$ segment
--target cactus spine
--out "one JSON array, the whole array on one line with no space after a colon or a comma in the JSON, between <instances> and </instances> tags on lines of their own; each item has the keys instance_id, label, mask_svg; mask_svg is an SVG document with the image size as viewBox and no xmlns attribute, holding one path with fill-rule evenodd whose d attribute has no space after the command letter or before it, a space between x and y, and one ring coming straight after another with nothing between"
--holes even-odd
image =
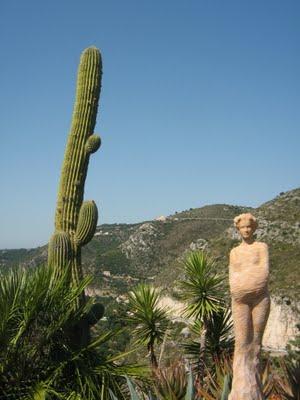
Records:
<instances>
[{"instance_id":1,"label":"cactus spine","mask_svg":"<svg viewBox=\"0 0 300 400\"><path fill-rule=\"evenodd\" d=\"M100 137L94 134L101 85L102 67L101 55L97 48L89 47L82 53L78 72L76 97L71 127L66 147L59 186L55 219L55 232L49 242L48 263L61 268L66 265L70 265L72 272L72 283L76 284L82 276L81 259L81 247L90 241L95 233L98 216L96 204L92 201L83 202L84 187L90 155L99 149L101 142Z\"/></svg>"}]
</instances>

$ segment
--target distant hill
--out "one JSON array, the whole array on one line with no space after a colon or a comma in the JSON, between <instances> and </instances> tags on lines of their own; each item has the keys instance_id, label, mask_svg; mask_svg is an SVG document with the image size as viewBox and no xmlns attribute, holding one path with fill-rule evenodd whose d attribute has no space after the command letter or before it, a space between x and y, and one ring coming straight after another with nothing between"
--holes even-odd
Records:
<instances>
[{"instance_id":1,"label":"distant hill","mask_svg":"<svg viewBox=\"0 0 300 400\"><path fill-rule=\"evenodd\" d=\"M110 295L116 296L128 290L139 280L146 280L166 289L171 294L176 293L176 281L181 273L181 260L185 253L194 249L205 249L215 258L217 267L226 274L228 266L228 255L231 248L239 243L239 238L233 226L233 218L240 213L250 211L258 218L259 226L256 236L258 240L267 242L270 247L271 276L270 285L271 291L274 295L296 299L300 299L300 188L281 194L257 208L244 207L221 204L205 206L184 211L166 217L164 221L153 220L134 224L106 224L98 226L97 231L93 239L83 250L83 262L85 271L94 275L94 287L101 296ZM8 269L15 265L29 266L33 267L46 261L47 247L43 246L35 249L0 250L0 266L2 270Z\"/></svg>"}]
</instances>

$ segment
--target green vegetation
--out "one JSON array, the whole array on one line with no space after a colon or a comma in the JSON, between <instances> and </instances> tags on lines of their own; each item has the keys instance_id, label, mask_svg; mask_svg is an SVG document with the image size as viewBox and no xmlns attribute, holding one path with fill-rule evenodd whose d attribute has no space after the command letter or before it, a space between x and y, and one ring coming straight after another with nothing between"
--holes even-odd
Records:
<instances>
[{"instance_id":1,"label":"green vegetation","mask_svg":"<svg viewBox=\"0 0 300 400\"><path fill-rule=\"evenodd\" d=\"M226 204L218 204L214 205L207 205L200 208L196 208L176 213L176 218L180 219L183 218L220 218L224 219L224 221L228 220L227 224L239 213L245 212L249 212L254 209L250 207L230 206Z\"/></svg>"},{"instance_id":2,"label":"green vegetation","mask_svg":"<svg viewBox=\"0 0 300 400\"><path fill-rule=\"evenodd\" d=\"M81 400L136 399L146 399L150 392L156 400L183 399L195 400L199 397L210 400L227 399L231 378L232 336L228 313L218 307L222 302L217 301L217 308L211 307L217 296L197 296L198 300L189 296L191 287L188 285L187 309L196 310L198 316L210 315L207 324L206 344L205 375L202 385L199 385L199 371L190 364L193 369L186 373L186 364L190 356L199 354L199 339L203 335L204 325L199 318L197 329L187 346L180 349L175 342L170 355L163 351L169 341L173 342L182 326L169 322L166 314L158 305L159 293L148 285L140 285L128 295L131 300L128 304L118 303L112 298L104 297L89 299L78 307L73 307L91 281L90 277L81 280L77 286L69 285L71 271L67 268L41 267L36 269L13 271L2 276L0 283L0 313L2 317L0 328L0 397L15 399L76 399ZM291 362L275 364L267 362L264 371L264 390L267 396L280 394L280 399L291 399L298 395L299 381L297 358L297 349L293 348ZM76 332L76 326L89 315L99 300L106 304L107 318L98 322L93 328L90 345L78 347L74 345L70 332ZM132 354L140 362L145 343L150 354L152 345L153 354L150 359L155 367L150 375L149 369L128 361ZM161 341L165 342L161 349L162 359L158 368L153 345ZM135 341L140 347L136 348L131 341L134 326ZM206 314L204 304L209 305L208 310L216 310L211 313ZM135 378L134 383L125 378L128 376Z\"/></svg>"},{"instance_id":3,"label":"green vegetation","mask_svg":"<svg viewBox=\"0 0 300 400\"><path fill-rule=\"evenodd\" d=\"M125 375L142 376L147 373L147 369L133 365L125 365L122 360L126 354L108 353L106 348L108 343L116 336L116 331L108 331L100 333L88 346L74 347L71 334L76 334L76 327L80 322L93 308L93 303L91 299L78 307L74 306L91 280L87 278L78 282L76 286L69 286L70 272L67 268L58 270L53 267L44 266L31 271L12 271L7 275L0 278L0 313L1 317L0 330L0 398L15 399L35 398L60 399L97 400L101 393L101 399L108 399L110 390L120 399L125 397L122 395Z\"/></svg>"},{"instance_id":4,"label":"green vegetation","mask_svg":"<svg viewBox=\"0 0 300 400\"><path fill-rule=\"evenodd\" d=\"M282 297L287 296L291 299L299 299L300 295L300 281L297 277L299 273L300 248L298 244L293 245L283 242L278 242L271 245L270 254L270 264L271 268L270 283L271 287L275 293L282 296Z\"/></svg>"}]
</instances>

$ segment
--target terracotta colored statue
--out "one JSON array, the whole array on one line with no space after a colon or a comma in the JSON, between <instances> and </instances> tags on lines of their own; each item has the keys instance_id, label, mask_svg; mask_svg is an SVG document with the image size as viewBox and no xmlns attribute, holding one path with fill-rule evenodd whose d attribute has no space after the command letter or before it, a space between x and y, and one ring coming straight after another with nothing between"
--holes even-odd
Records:
<instances>
[{"instance_id":1,"label":"terracotta colored statue","mask_svg":"<svg viewBox=\"0 0 300 400\"><path fill-rule=\"evenodd\" d=\"M242 238L241 244L230 251L229 276L230 289L232 301L232 312L234 325L235 339L235 346L233 368L233 376L232 389L228 400L259 400L264 399L262 391L259 363L259 359L263 334L268 317L270 308L270 298L267 285L268 285L269 268L268 247L266 243L254 241L253 234L257 227L257 222L255 217L249 213L245 213L234 218L234 223Z\"/></svg>"}]
</instances>

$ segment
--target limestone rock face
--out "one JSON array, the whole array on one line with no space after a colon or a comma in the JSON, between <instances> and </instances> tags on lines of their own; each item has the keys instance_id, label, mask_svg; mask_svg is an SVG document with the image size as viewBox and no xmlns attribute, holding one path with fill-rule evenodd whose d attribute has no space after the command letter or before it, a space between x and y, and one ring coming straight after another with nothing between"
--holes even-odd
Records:
<instances>
[{"instance_id":1,"label":"limestone rock face","mask_svg":"<svg viewBox=\"0 0 300 400\"><path fill-rule=\"evenodd\" d=\"M290 340L294 339L294 338L298 332L297 324L300 322L300 317L299 310L297 310L298 304L290 303L290 300L286 299L280 299L276 297L271 299L271 306L270 313L264 334L263 339L263 347L271 351L277 351L281 352L285 350L286 346Z\"/></svg>"},{"instance_id":2,"label":"limestone rock face","mask_svg":"<svg viewBox=\"0 0 300 400\"><path fill-rule=\"evenodd\" d=\"M189 250L193 251L200 250L206 250L208 246L208 241L206 239L200 238L190 243Z\"/></svg>"},{"instance_id":3,"label":"limestone rock face","mask_svg":"<svg viewBox=\"0 0 300 400\"><path fill-rule=\"evenodd\" d=\"M151 257L155 248L155 240L159 234L157 227L151 223L144 223L132 234L129 236L128 240L124 242L121 246L121 251L125 254L128 259L134 259L146 261L151 260Z\"/></svg>"},{"instance_id":4,"label":"limestone rock face","mask_svg":"<svg viewBox=\"0 0 300 400\"><path fill-rule=\"evenodd\" d=\"M280 298L271 296L271 304L270 313L265 330L262 343L264 349L273 352L284 352L287 344L290 340L294 339L298 331L297 325L300 320L300 315L296 307L300 308L300 304L288 304ZM168 307L170 318L175 321L182 322L188 325L194 321L182 317L184 309L186 305L184 302L176 300L169 296L164 295L159 306ZM290 301L286 299L286 301Z\"/></svg>"}]
</instances>

